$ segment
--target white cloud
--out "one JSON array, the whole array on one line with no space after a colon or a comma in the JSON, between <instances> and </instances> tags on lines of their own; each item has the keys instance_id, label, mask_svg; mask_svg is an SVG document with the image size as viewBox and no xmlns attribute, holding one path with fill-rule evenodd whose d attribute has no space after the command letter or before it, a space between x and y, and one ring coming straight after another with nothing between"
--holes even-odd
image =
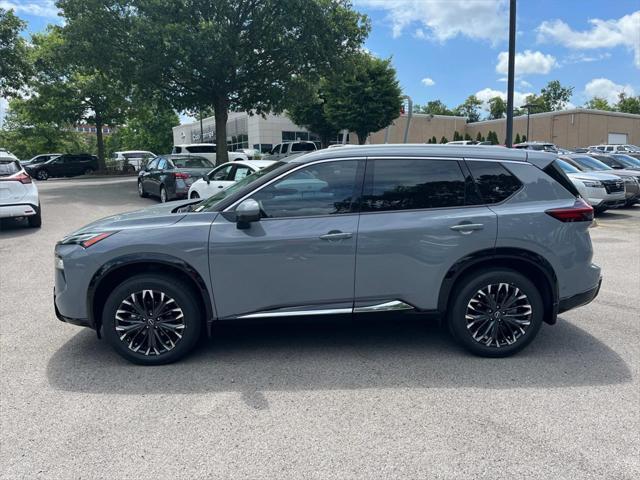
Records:
<instances>
[{"instance_id":1,"label":"white cloud","mask_svg":"<svg viewBox=\"0 0 640 480\"><path fill-rule=\"evenodd\" d=\"M630 96L635 95L635 89L629 84L625 85L617 84L606 78L596 78L593 79L585 85L584 93L588 100L594 97L604 98L611 104L617 103L619 94L623 92Z\"/></svg>"},{"instance_id":2,"label":"white cloud","mask_svg":"<svg viewBox=\"0 0 640 480\"><path fill-rule=\"evenodd\" d=\"M515 54L515 75L540 74L548 74L553 68L557 66L557 62L554 56L537 51L526 50ZM498 62L496 66L496 72L503 75L508 73L508 52L500 52L498 55Z\"/></svg>"},{"instance_id":3,"label":"white cloud","mask_svg":"<svg viewBox=\"0 0 640 480\"><path fill-rule=\"evenodd\" d=\"M521 87L524 88L531 88L532 86L532 84L524 80L519 80L518 82Z\"/></svg>"},{"instance_id":4,"label":"white cloud","mask_svg":"<svg viewBox=\"0 0 640 480\"><path fill-rule=\"evenodd\" d=\"M59 11L53 0L42 0L24 1L18 0L18 2L7 0L0 0L0 8L7 10L14 10L16 14L24 14L50 18L54 18L58 16Z\"/></svg>"},{"instance_id":5,"label":"white cloud","mask_svg":"<svg viewBox=\"0 0 640 480\"><path fill-rule=\"evenodd\" d=\"M358 6L387 12L387 18L391 23L394 38L400 36L406 28L411 27L417 24L418 28L412 34L418 38L430 38L443 42L460 35L475 39L488 40L494 44L507 39L508 13L506 0L489 0L479 1L457 0L438 1L434 0L355 0L354 3Z\"/></svg>"},{"instance_id":6,"label":"white cloud","mask_svg":"<svg viewBox=\"0 0 640 480\"><path fill-rule=\"evenodd\" d=\"M507 97L506 91L502 91L489 88L485 88L475 93L476 97L483 102L482 108L488 111L489 107L488 103L491 98L498 97L502 98L506 103ZM526 103L526 96L533 94L530 92L524 92L514 91L514 108L517 108Z\"/></svg>"},{"instance_id":7,"label":"white cloud","mask_svg":"<svg viewBox=\"0 0 640 480\"><path fill-rule=\"evenodd\" d=\"M554 42L559 43L569 48L580 50L606 48L611 48L619 46L625 46L634 52L634 64L640 68L640 10L620 18L611 20L594 19L588 20L592 28L582 31L573 30L567 23L557 19L542 22L537 29L537 38L539 42Z\"/></svg>"},{"instance_id":8,"label":"white cloud","mask_svg":"<svg viewBox=\"0 0 640 480\"><path fill-rule=\"evenodd\" d=\"M430 77L426 77L421 80L421 83L426 86L431 86L435 85L436 82L431 78Z\"/></svg>"}]
</instances>

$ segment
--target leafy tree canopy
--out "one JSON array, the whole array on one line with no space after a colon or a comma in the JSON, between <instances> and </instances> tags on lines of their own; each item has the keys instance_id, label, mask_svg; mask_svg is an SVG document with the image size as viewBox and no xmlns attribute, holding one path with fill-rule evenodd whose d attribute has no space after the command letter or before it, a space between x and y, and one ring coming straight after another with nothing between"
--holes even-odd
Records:
<instances>
[{"instance_id":1,"label":"leafy tree canopy","mask_svg":"<svg viewBox=\"0 0 640 480\"><path fill-rule=\"evenodd\" d=\"M499 119L503 118L506 114L507 109L505 101L501 97L497 96L490 99L488 103L489 105L489 114L488 119Z\"/></svg>"},{"instance_id":2,"label":"leafy tree canopy","mask_svg":"<svg viewBox=\"0 0 640 480\"><path fill-rule=\"evenodd\" d=\"M31 73L31 65L28 59L29 55L29 49L27 43L20 33L24 30L26 24L14 14L12 10L7 10L0 7L0 96L7 97L15 95L22 89Z\"/></svg>"},{"instance_id":3,"label":"leafy tree canopy","mask_svg":"<svg viewBox=\"0 0 640 480\"><path fill-rule=\"evenodd\" d=\"M463 116L467 118L467 122L470 123L476 122L480 120L480 108L483 102L474 95L470 95L463 103L454 109L454 115Z\"/></svg>"}]
</instances>

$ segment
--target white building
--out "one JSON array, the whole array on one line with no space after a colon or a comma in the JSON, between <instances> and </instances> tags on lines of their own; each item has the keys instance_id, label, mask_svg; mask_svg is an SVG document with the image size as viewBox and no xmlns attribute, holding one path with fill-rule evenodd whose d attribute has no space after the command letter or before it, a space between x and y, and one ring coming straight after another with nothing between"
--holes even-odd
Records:
<instances>
[{"instance_id":1,"label":"white building","mask_svg":"<svg viewBox=\"0 0 640 480\"><path fill-rule=\"evenodd\" d=\"M295 124L285 115L266 114L264 118L260 115L250 115L245 112L230 112L227 123L227 142L230 150L235 150L239 148L254 148L264 152L268 151L275 145L284 141L306 140L319 141L318 136ZM201 140L201 126L199 121L173 127L173 138L174 144L197 143L215 143L215 117L207 117L202 120L202 127L203 139Z\"/></svg>"}]
</instances>

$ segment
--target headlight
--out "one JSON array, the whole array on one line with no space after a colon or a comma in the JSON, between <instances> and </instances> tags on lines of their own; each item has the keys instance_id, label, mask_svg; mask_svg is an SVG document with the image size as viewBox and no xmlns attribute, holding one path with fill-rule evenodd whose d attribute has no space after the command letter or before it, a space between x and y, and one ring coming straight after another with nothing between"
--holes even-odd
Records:
<instances>
[{"instance_id":1,"label":"headlight","mask_svg":"<svg viewBox=\"0 0 640 480\"><path fill-rule=\"evenodd\" d=\"M62 258L60 256L56 255L55 254L54 261L54 267L59 270L64 270L64 262Z\"/></svg>"},{"instance_id":2,"label":"headlight","mask_svg":"<svg viewBox=\"0 0 640 480\"><path fill-rule=\"evenodd\" d=\"M585 180L581 180L583 184L587 187L596 188L604 188L604 185L599 181Z\"/></svg>"},{"instance_id":3,"label":"headlight","mask_svg":"<svg viewBox=\"0 0 640 480\"><path fill-rule=\"evenodd\" d=\"M84 233L70 236L63 239L60 243L64 245L69 244L80 244L83 248L87 248L118 232L116 231L108 231L110 232L90 233Z\"/></svg>"}]
</instances>

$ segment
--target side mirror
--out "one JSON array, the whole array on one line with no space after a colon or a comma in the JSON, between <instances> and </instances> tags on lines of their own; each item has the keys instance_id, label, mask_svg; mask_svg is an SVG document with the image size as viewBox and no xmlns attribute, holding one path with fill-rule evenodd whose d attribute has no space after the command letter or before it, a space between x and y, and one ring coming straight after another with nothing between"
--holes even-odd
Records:
<instances>
[{"instance_id":1,"label":"side mirror","mask_svg":"<svg viewBox=\"0 0 640 480\"><path fill-rule=\"evenodd\" d=\"M209 186L210 182L209 176L210 175L206 174L202 176L202 178Z\"/></svg>"},{"instance_id":2,"label":"side mirror","mask_svg":"<svg viewBox=\"0 0 640 480\"><path fill-rule=\"evenodd\" d=\"M247 199L242 202L236 207L235 211L237 227L239 229L246 229L250 228L250 223L259 221L261 216L260 211L260 207L257 201L253 199Z\"/></svg>"}]
</instances>

